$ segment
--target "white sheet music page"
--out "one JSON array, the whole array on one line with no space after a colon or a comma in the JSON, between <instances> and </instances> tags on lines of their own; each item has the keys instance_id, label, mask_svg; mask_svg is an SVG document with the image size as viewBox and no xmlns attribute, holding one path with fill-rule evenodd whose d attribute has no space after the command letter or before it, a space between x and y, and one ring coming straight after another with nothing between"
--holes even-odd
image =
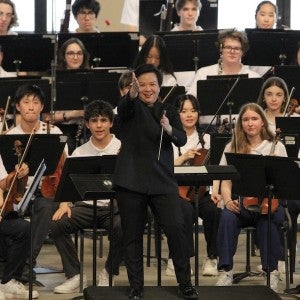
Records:
<instances>
[{"instance_id":1,"label":"white sheet music page","mask_svg":"<svg viewBox=\"0 0 300 300\"><path fill-rule=\"evenodd\" d=\"M177 174L207 174L208 172L206 167L204 166L175 166L174 169L174 173Z\"/></svg>"}]
</instances>

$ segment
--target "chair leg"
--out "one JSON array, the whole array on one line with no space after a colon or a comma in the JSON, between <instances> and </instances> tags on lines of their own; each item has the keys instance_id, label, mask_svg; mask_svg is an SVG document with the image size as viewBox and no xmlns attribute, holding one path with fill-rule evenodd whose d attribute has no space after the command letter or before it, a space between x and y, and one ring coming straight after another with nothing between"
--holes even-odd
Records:
<instances>
[{"instance_id":1,"label":"chair leg","mask_svg":"<svg viewBox=\"0 0 300 300\"><path fill-rule=\"evenodd\" d=\"M84 233L81 231L79 231L80 241L80 291L82 294L83 290L83 271L84 255Z\"/></svg>"}]
</instances>

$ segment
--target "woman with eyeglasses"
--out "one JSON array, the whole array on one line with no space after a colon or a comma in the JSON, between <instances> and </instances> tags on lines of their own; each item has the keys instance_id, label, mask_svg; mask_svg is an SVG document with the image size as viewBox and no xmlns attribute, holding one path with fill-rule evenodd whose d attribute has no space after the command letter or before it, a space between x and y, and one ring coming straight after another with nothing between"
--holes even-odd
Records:
<instances>
[{"instance_id":1,"label":"woman with eyeglasses","mask_svg":"<svg viewBox=\"0 0 300 300\"><path fill-rule=\"evenodd\" d=\"M89 54L81 40L77 38L71 38L69 39L63 43L58 52L58 70L65 70L86 69L90 69L89 58L90 60L90 54Z\"/></svg>"},{"instance_id":2,"label":"woman with eyeglasses","mask_svg":"<svg viewBox=\"0 0 300 300\"><path fill-rule=\"evenodd\" d=\"M70 38L62 44L58 52L58 57L57 70L73 70L86 69L90 69L89 59L90 55L81 40L77 38ZM52 117L54 123L58 125L62 132L68 136L68 145L70 154L76 147L76 136L78 140L79 133L82 125L82 119L84 111L83 110L69 110L55 111ZM44 120L49 119L50 117L49 112L43 115Z\"/></svg>"},{"instance_id":3,"label":"woman with eyeglasses","mask_svg":"<svg viewBox=\"0 0 300 300\"><path fill-rule=\"evenodd\" d=\"M99 32L99 30L96 26L96 22L98 15L100 11L100 5L98 1L94 0L77 0L73 3L72 8L72 12L74 17L77 22L79 27L76 30L77 33L84 33Z\"/></svg>"},{"instance_id":4,"label":"woman with eyeglasses","mask_svg":"<svg viewBox=\"0 0 300 300\"><path fill-rule=\"evenodd\" d=\"M216 45L220 52L220 58L216 64L205 67L200 68L196 73L193 81L188 92L188 93L193 95L197 98L197 81L207 79L207 76L224 75L229 75L248 74L249 78L256 78L261 77L259 74L251 70L250 70L249 66L241 64L241 59L248 49L248 41L247 37L245 33L234 29L222 31L219 34L218 39Z\"/></svg>"},{"instance_id":5,"label":"woman with eyeglasses","mask_svg":"<svg viewBox=\"0 0 300 300\"><path fill-rule=\"evenodd\" d=\"M12 27L17 26L18 26L18 19L15 7L15 5L12 1L8 0L0 0L0 35L17 35L17 33L11 30Z\"/></svg>"}]
</instances>

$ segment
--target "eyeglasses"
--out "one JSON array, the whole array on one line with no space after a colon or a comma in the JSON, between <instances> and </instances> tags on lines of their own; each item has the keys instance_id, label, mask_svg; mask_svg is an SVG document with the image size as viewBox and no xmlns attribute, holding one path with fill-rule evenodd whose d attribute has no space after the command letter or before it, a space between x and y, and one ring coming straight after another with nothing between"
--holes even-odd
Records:
<instances>
[{"instance_id":1,"label":"eyeglasses","mask_svg":"<svg viewBox=\"0 0 300 300\"><path fill-rule=\"evenodd\" d=\"M4 18L4 17L8 19L12 18L14 16L13 13L7 13L0 11L0 18Z\"/></svg>"},{"instance_id":2,"label":"eyeglasses","mask_svg":"<svg viewBox=\"0 0 300 300\"><path fill-rule=\"evenodd\" d=\"M79 10L78 15L83 18L87 16L91 18L94 18L95 16L95 12L94 12L90 10L88 11L80 11Z\"/></svg>"},{"instance_id":3,"label":"eyeglasses","mask_svg":"<svg viewBox=\"0 0 300 300\"><path fill-rule=\"evenodd\" d=\"M223 49L224 49L228 52L238 52L242 51L242 48L240 47L224 46Z\"/></svg>"},{"instance_id":4,"label":"eyeglasses","mask_svg":"<svg viewBox=\"0 0 300 300\"><path fill-rule=\"evenodd\" d=\"M74 58L76 56L80 57L83 56L83 52L79 51L79 52L68 51L67 53L66 51L66 55L69 57Z\"/></svg>"}]
</instances>

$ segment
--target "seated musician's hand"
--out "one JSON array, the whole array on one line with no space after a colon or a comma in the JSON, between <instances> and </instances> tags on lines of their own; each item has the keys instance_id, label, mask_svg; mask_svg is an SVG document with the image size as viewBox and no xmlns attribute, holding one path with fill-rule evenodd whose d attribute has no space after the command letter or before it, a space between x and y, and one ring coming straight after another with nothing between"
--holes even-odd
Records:
<instances>
[{"instance_id":1,"label":"seated musician's hand","mask_svg":"<svg viewBox=\"0 0 300 300\"><path fill-rule=\"evenodd\" d=\"M27 164L25 163L23 163L20 168L17 164L15 167L15 169L18 173L18 176L17 176L19 179L25 177L27 174L28 176L29 170L29 168Z\"/></svg>"},{"instance_id":2,"label":"seated musician's hand","mask_svg":"<svg viewBox=\"0 0 300 300\"><path fill-rule=\"evenodd\" d=\"M230 200L226 202L225 205L226 209L227 209L235 213L240 213L240 208L239 201L237 200Z\"/></svg>"},{"instance_id":3,"label":"seated musician's hand","mask_svg":"<svg viewBox=\"0 0 300 300\"><path fill-rule=\"evenodd\" d=\"M211 195L211 199L216 205L216 206L220 208L221 206L222 196L218 193L212 193Z\"/></svg>"},{"instance_id":4,"label":"seated musician's hand","mask_svg":"<svg viewBox=\"0 0 300 300\"><path fill-rule=\"evenodd\" d=\"M0 187L0 209L3 205L4 200L3 197L3 191Z\"/></svg>"},{"instance_id":5,"label":"seated musician's hand","mask_svg":"<svg viewBox=\"0 0 300 300\"><path fill-rule=\"evenodd\" d=\"M69 202L64 202L60 203L59 207L56 211L52 217L52 218L53 221L57 221L61 219L64 214L67 214L68 218L71 218L71 208L69 204Z\"/></svg>"},{"instance_id":6,"label":"seated musician's hand","mask_svg":"<svg viewBox=\"0 0 300 300\"><path fill-rule=\"evenodd\" d=\"M190 148L187 152L186 151L183 155L185 159L185 161L193 159L195 156L196 155L201 155L201 153L196 150L198 149L193 148L191 150Z\"/></svg>"}]
</instances>

